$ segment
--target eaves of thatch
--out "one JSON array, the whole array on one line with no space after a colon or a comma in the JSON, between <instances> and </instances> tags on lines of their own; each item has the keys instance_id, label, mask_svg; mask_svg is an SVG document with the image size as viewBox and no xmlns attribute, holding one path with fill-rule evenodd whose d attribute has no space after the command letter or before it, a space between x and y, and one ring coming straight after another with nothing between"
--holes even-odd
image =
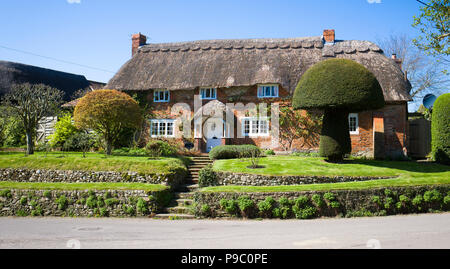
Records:
<instances>
[{"instance_id":1,"label":"eaves of thatch","mask_svg":"<svg viewBox=\"0 0 450 269\"><path fill-rule=\"evenodd\" d=\"M267 39L217 40L156 44L150 44L140 47L137 53L126 63L121 68L105 87L110 89L127 90L167 89L171 90L192 89L203 86L218 87L249 86L261 83L278 83L292 94L301 76L309 67L318 62L332 57L352 59L360 63L374 73L383 89L385 100L393 102L411 100L409 93L410 85L398 65L391 59L385 56L380 48L373 43L366 41L337 41L332 44L324 44L322 37L309 37L305 38Z\"/></svg>"}]
</instances>

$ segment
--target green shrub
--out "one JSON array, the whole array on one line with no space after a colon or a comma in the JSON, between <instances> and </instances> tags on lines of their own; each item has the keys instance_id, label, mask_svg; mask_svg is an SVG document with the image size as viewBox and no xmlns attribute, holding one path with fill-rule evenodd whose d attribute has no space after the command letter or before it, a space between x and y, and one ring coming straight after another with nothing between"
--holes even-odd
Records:
<instances>
[{"instance_id":1,"label":"green shrub","mask_svg":"<svg viewBox=\"0 0 450 269\"><path fill-rule=\"evenodd\" d=\"M86 200L86 206L90 207L88 208L93 208L97 207L97 200L95 195L90 195Z\"/></svg>"},{"instance_id":2,"label":"green shrub","mask_svg":"<svg viewBox=\"0 0 450 269\"><path fill-rule=\"evenodd\" d=\"M7 189L3 190L0 191L0 196L3 197L8 198L12 198L12 195L11 190Z\"/></svg>"},{"instance_id":3,"label":"green shrub","mask_svg":"<svg viewBox=\"0 0 450 269\"><path fill-rule=\"evenodd\" d=\"M98 197L97 200L97 206L100 208L105 206L105 203L103 198L102 197Z\"/></svg>"},{"instance_id":4,"label":"green shrub","mask_svg":"<svg viewBox=\"0 0 450 269\"><path fill-rule=\"evenodd\" d=\"M364 208L360 208L362 209L347 212L346 217L350 218L351 217L370 217L374 216L374 213Z\"/></svg>"},{"instance_id":5,"label":"green shrub","mask_svg":"<svg viewBox=\"0 0 450 269\"><path fill-rule=\"evenodd\" d=\"M270 218L272 216L272 212L275 204L276 202L270 195L269 197L265 197L267 198L263 201L260 201L257 206L258 206L259 212L262 217Z\"/></svg>"},{"instance_id":6,"label":"green shrub","mask_svg":"<svg viewBox=\"0 0 450 269\"><path fill-rule=\"evenodd\" d=\"M265 151L265 155L275 155L275 152L271 149Z\"/></svg>"},{"instance_id":7,"label":"green shrub","mask_svg":"<svg viewBox=\"0 0 450 269\"><path fill-rule=\"evenodd\" d=\"M300 208L302 208L306 206L309 202L309 198L306 196L300 196L294 200L294 205Z\"/></svg>"},{"instance_id":8,"label":"green shrub","mask_svg":"<svg viewBox=\"0 0 450 269\"><path fill-rule=\"evenodd\" d=\"M238 213L239 206L237 201L232 199L229 200L225 199L221 199L220 201L220 205L222 209L226 211L228 213L234 215Z\"/></svg>"},{"instance_id":9,"label":"green shrub","mask_svg":"<svg viewBox=\"0 0 450 269\"><path fill-rule=\"evenodd\" d=\"M56 204L58 205L58 209L63 210L65 210L67 207L69 203L69 201L66 197L65 195L61 195L60 197L55 200Z\"/></svg>"},{"instance_id":10,"label":"green shrub","mask_svg":"<svg viewBox=\"0 0 450 269\"><path fill-rule=\"evenodd\" d=\"M200 208L200 213L201 211L202 215L206 216L210 216L211 214L211 209L209 205L207 204L203 204Z\"/></svg>"},{"instance_id":11,"label":"green shrub","mask_svg":"<svg viewBox=\"0 0 450 269\"><path fill-rule=\"evenodd\" d=\"M444 164L450 164L450 93L445 93L438 97L434 103L433 109L432 124L432 157L436 162Z\"/></svg>"},{"instance_id":12,"label":"green shrub","mask_svg":"<svg viewBox=\"0 0 450 269\"><path fill-rule=\"evenodd\" d=\"M280 197L282 198L279 198L278 202L281 207L285 206L289 207L291 206L291 202L288 198L284 197Z\"/></svg>"},{"instance_id":13,"label":"green shrub","mask_svg":"<svg viewBox=\"0 0 450 269\"><path fill-rule=\"evenodd\" d=\"M211 164L210 164L206 166L199 171L199 176L198 181L199 187L201 187L212 186L217 185L216 173L214 171Z\"/></svg>"},{"instance_id":14,"label":"green shrub","mask_svg":"<svg viewBox=\"0 0 450 269\"><path fill-rule=\"evenodd\" d=\"M443 197L441 193L439 191L435 190L430 190L432 191L426 191L423 196L424 201L428 203L438 203L442 201Z\"/></svg>"},{"instance_id":15,"label":"green shrub","mask_svg":"<svg viewBox=\"0 0 450 269\"><path fill-rule=\"evenodd\" d=\"M314 205L318 208L319 208L323 207L324 203L323 199L322 199L321 195L317 194L313 194L315 195L312 195L311 199Z\"/></svg>"},{"instance_id":16,"label":"green shrub","mask_svg":"<svg viewBox=\"0 0 450 269\"><path fill-rule=\"evenodd\" d=\"M20 202L21 205L26 205L28 200L26 197L21 197Z\"/></svg>"},{"instance_id":17,"label":"green shrub","mask_svg":"<svg viewBox=\"0 0 450 269\"><path fill-rule=\"evenodd\" d=\"M64 150L71 151L81 151L86 152L90 150L95 144L97 139L95 135L93 134L82 131L80 131L73 134L67 138L63 145Z\"/></svg>"},{"instance_id":18,"label":"green shrub","mask_svg":"<svg viewBox=\"0 0 450 269\"><path fill-rule=\"evenodd\" d=\"M43 215L43 211L41 207L40 206L36 206L35 209L34 208L31 212L31 216L41 216Z\"/></svg>"},{"instance_id":19,"label":"green shrub","mask_svg":"<svg viewBox=\"0 0 450 269\"><path fill-rule=\"evenodd\" d=\"M43 196L50 199L52 196L51 195L51 191L47 190L43 192Z\"/></svg>"},{"instance_id":20,"label":"green shrub","mask_svg":"<svg viewBox=\"0 0 450 269\"><path fill-rule=\"evenodd\" d=\"M372 199L371 199L373 203L374 203L378 206L381 206L382 205L382 201L380 197L381 196L372 196Z\"/></svg>"},{"instance_id":21,"label":"green shrub","mask_svg":"<svg viewBox=\"0 0 450 269\"><path fill-rule=\"evenodd\" d=\"M255 204L253 200L252 200L247 196L242 196L238 198L238 205L241 212L244 217L251 217L253 212L255 208Z\"/></svg>"},{"instance_id":22,"label":"green shrub","mask_svg":"<svg viewBox=\"0 0 450 269\"><path fill-rule=\"evenodd\" d=\"M99 209L99 214L101 217L105 217L109 216L109 211L105 208L103 207Z\"/></svg>"},{"instance_id":23,"label":"green shrub","mask_svg":"<svg viewBox=\"0 0 450 269\"><path fill-rule=\"evenodd\" d=\"M153 157L158 157L165 156L169 157L171 156L175 156L177 152L176 148L168 143L168 142L160 140L150 140L147 144L145 148L147 152L147 154Z\"/></svg>"},{"instance_id":24,"label":"green shrub","mask_svg":"<svg viewBox=\"0 0 450 269\"><path fill-rule=\"evenodd\" d=\"M450 195L446 195L444 198L444 205L450 205Z\"/></svg>"},{"instance_id":25,"label":"green shrub","mask_svg":"<svg viewBox=\"0 0 450 269\"><path fill-rule=\"evenodd\" d=\"M336 208L334 209L339 208L341 207L339 206L341 206L339 202L335 201L331 201L330 203L330 207L332 208Z\"/></svg>"},{"instance_id":26,"label":"green shrub","mask_svg":"<svg viewBox=\"0 0 450 269\"><path fill-rule=\"evenodd\" d=\"M209 153L209 157L212 159L222 159L243 158L249 158L253 156L260 156L261 154L261 149L254 145L219 145L221 146L214 147Z\"/></svg>"},{"instance_id":27,"label":"green shrub","mask_svg":"<svg viewBox=\"0 0 450 269\"><path fill-rule=\"evenodd\" d=\"M412 205L416 207L420 210L422 210L423 199L422 195L418 194L420 195L416 195L414 199L412 201Z\"/></svg>"},{"instance_id":28,"label":"green shrub","mask_svg":"<svg viewBox=\"0 0 450 269\"><path fill-rule=\"evenodd\" d=\"M72 114L67 113L59 117L54 127L54 133L47 138L49 138L49 142L52 147L61 147L65 144L67 139L79 131L75 126L73 123L73 119L71 115ZM72 150L72 148L68 149L66 150Z\"/></svg>"},{"instance_id":29,"label":"green shrub","mask_svg":"<svg viewBox=\"0 0 450 269\"><path fill-rule=\"evenodd\" d=\"M25 210L19 209L16 213L17 217L18 216L24 217L29 215L28 214Z\"/></svg>"},{"instance_id":30,"label":"green shrub","mask_svg":"<svg viewBox=\"0 0 450 269\"><path fill-rule=\"evenodd\" d=\"M387 197L385 200L384 208L387 209L391 209L394 203L394 199L391 197Z\"/></svg>"},{"instance_id":31,"label":"green shrub","mask_svg":"<svg viewBox=\"0 0 450 269\"><path fill-rule=\"evenodd\" d=\"M105 200L104 201L106 206L110 207L116 204L119 204L119 200L115 198L109 198Z\"/></svg>"},{"instance_id":32,"label":"green shrub","mask_svg":"<svg viewBox=\"0 0 450 269\"><path fill-rule=\"evenodd\" d=\"M141 213L142 214L147 214L148 212L148 204L143 198L139 198L136 204L137 212Z\"/></svg>"},{"instance_id":33,"label":"green shrub","mask_svg":"<svg viewBox=\"0 0 450 269\"><path fill-rule=\"evenodd\" d=\"M134 216L136 212L136 211L133 206L124 206L124 210L126 213L127 214L131 216Z\"/></svg>"}]
</instances>

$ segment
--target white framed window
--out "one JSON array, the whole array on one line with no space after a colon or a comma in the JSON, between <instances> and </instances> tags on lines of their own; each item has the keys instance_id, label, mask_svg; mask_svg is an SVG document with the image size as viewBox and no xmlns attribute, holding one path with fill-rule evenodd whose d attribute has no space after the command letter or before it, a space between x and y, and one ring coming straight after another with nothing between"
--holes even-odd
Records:
<instances>
[{"instance_id":1,"label":"white framed window","mask_svg":"<svg viewBox=\"0 0 450 269\"><path fill-rule=\"evenodd\" d=\"M258 85L258 93L257 91L258 98L265 98L278 97L279 88L277 84L261 84L263 85Z\"/></svg>"},{"instance_id":2,"label":"white framed window","mask_svg":"<svg viewBox=\"0 0 450 269\"><path fill-rule=\"evenodd\" d=\"M266 118L250 118L246 117L248 118L243 118L241 119L242 129L243 136L268 136L269 134L269 120Z\"/></svg>"},{"instance_id":3,"label":"white framed window","mask_svg":"<svg viewBox=\"0 0 450 269\"><path fill-rule=\"evenodd\" d=\"M215 88L200 88L200 95L201 99L217 99L217 89Z\"/></svg>"},{"instance_id":4,"label":"white framed window","mask_svg":"<svg viewBox=\"0 0 450 269\"><path fill-rule=\"evenodd\" d=\"M170 91L166 90L154 90L154 102L169 102L170 100Z\"/></svg>"},{"instance_id":5,"label":"white framed window","mask_svg":"<svg viewBox=\"0 0 450 269\"><path fill-rule=\"evenodd\" d=\"M349 130L350 134L359 134L358 118L358 114L356 113L349 113L348 119L349 123Z\"/></svg>"},{"instance_id":6,"label":"white framed window","mask_svg":"<svg viewBox=\"0 0 450 269\"><path fill-rule=\"evenodd\" d=\"M150 122L150 131L151 137L174 137L174 120L168 119L151 119Z\"/></svg>"}]
</instances>

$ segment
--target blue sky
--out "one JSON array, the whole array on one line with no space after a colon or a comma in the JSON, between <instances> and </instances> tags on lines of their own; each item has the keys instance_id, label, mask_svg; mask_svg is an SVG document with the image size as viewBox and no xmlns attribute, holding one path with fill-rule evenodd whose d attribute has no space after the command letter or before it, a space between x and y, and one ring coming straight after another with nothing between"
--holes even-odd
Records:
<instances>
[{"instance_id":1,"label":"blue sky","mask_svg":"<svg viewBox=\"0 0 450 269\"><path fill-rule=\"evenodd\" d=\"M169 0L163 1L121 0L2 0L0 6L0 60L12 61L84 75L89 79L103 82L107 82L113 75L131 56L131 35L139 31L148 36L151 43L212 39L321 36L323 29L336 29L336 39L354 39L375 41L394 33L405 33L413 37L419 33L412 26L413 16L419 13L420 4L413 0L272 0L231 0L223 1ZM110 71L106 72L43 58L18 52L10 49L21 50L78 64Z\"/></svg>"}]
</instances>

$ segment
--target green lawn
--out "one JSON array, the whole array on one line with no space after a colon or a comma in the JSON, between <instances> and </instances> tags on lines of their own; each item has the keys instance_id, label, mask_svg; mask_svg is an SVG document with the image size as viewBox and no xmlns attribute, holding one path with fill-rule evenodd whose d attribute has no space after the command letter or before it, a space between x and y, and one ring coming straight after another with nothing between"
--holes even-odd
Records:
<instances>
[{"instance_id":1,"label":"green lawn","mask_svg":"<svg viewBox=\"0 0 450 269\"><path fill-rule=\"evenodd\" d=\"M450 166L428 163L407 162L395 161L359 160L350 160L346 163L342 164L336 164L324 162L322 158L283 156L274 156L272 157L262 158L260 164L267 167L260 169L250 169L245 167L249 165L249 161L235 159L215 161L214 170L271 175L300 175L333 176L339 175L344 176L391 176L397 178L354 182L280 186L220 186L203 188L202 191L211 192L273 192L296 191L309 191L347 189L359 189L376 188L394 186L410 186L444 184L450 184Z\"/></svg>"},{"instance_id":2,"label":"green lawn","mask_svg":"<svg viewBox=\"0 0 450 269\"><path fill-rule=\"evenodd\" d=\"M0 181L0 189L11 189L52 190L133 190L156 191L160 191L168 189L170 187L164 185L156 184L134 183L72 183L58 183L36 182L20 182L4 181Z\"/></svg>"},{"instance_id":3,"label":"green lawn","mask_svg":"<svg viewBox=\"0 0 450 269\"><path fill-rule=\"evenodd\" d=\"M105 158L105 155L96 153L87 153L87 158L82 158L82 153L66 153L63 155L59 152L50 152L46 157L44 153L35 153L34 155L26 156L22 153L16 152L0 152L0 168L17 168L40 169L74 170L93 171L112 171L123 172L130 171L142 173L166 173L181 167L185 167L183 161L177 158L170 158L150 159L146 157L109 156Z\"/></svg>"},{"instance_id":4,"label":"green lawn","mask_svg":"<svg viewBox=\"0 0 450 269\"><path fill-rule=\"evenodd\" d=\"M423 163L400 161L359 160L361 159L350 160L345 163L338 164L325 162L322 158L314 157L278 156L262 157L259 164L265 166L265 168L253 169L247 168L250 164L249 160L243 159L237 159L217 160L214 164L213 169L217 171L226 171L240 173L271 175L298 175L321 176L397 176L407 174L412 174L447 173L450 177L450 167L442 165L430 163Z\"/></svg>"}]
</instances>

